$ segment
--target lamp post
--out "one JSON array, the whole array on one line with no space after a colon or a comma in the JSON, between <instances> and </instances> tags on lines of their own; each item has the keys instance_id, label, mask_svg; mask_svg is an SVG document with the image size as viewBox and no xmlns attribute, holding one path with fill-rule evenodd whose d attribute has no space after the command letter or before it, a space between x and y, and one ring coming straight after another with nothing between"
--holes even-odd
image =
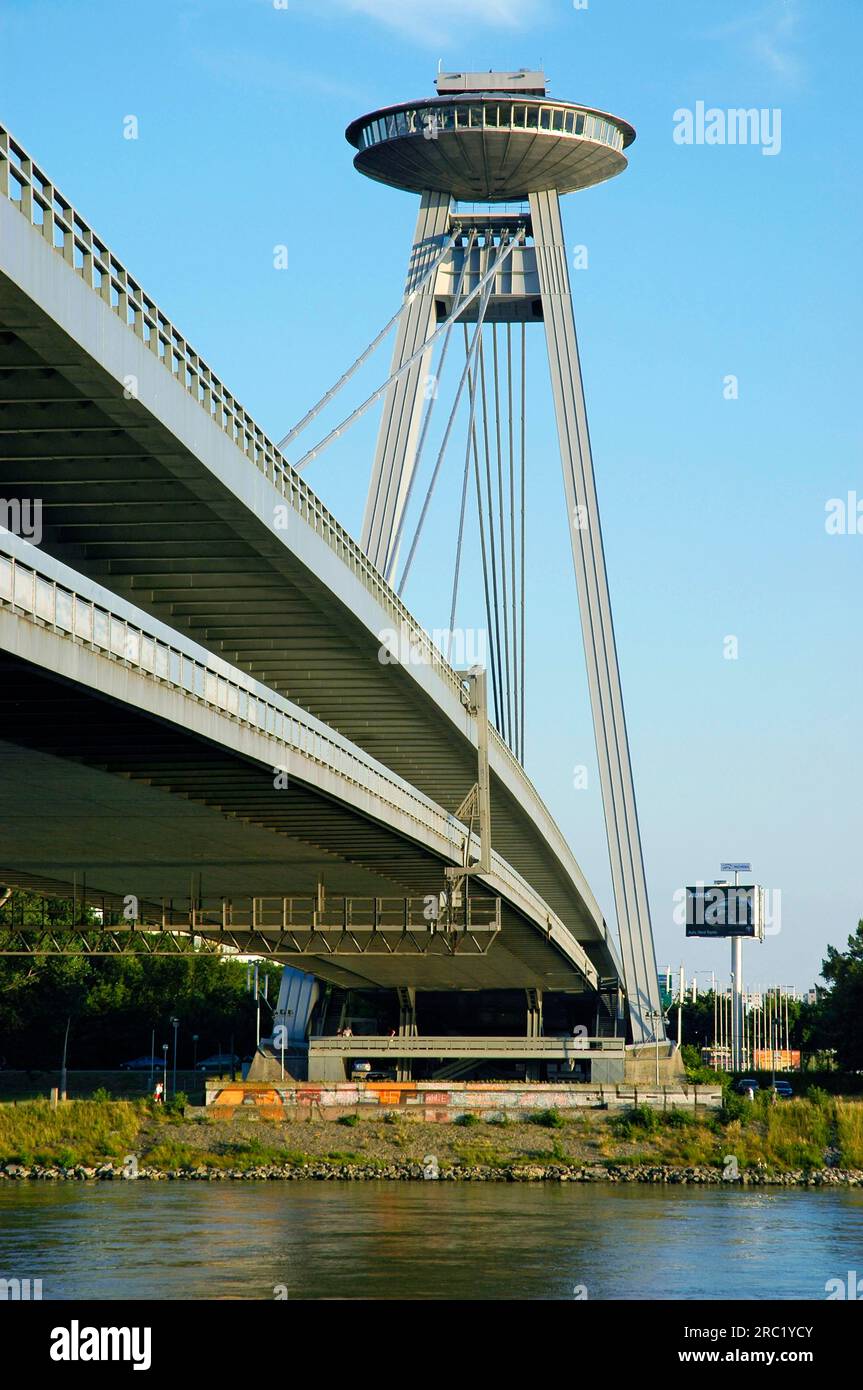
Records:
<instances>
[{"instance_id":1,"label":"lamp post","mask_svg":"<svg viewBox=\"0 0 863 1390\"><path fill-rule=\"evenodd\" d=\"M71 1016L67 1020L64 1039L61 1070L60 1087L60 1099L65 1102L67 1098L67 1051L69 1034L71 1021Z\"/></svg>"},{"instance_id":2,"label":"lamp post","mask_svg":"<svg viewBox=\"0 0 863 1390\"><path fill-rule=\"evenodd\" d=\"M652 1009L648 1009L645 1015L652 1025L655 1049L655 1080L657 1087L659 1084L659 1036L658 1023L663 1016L660 1010Z\"/></svg>"},{"instance_id":3,"label":"lamp post","mask_svg":"<svg viewBox=\"0 0 863 1390\"><path fill-rule=\"evenodd\" d=\"M196 1033L192 1035L193 1047L193 1070L196 1070L197 1064L197 1047L199 1035Z\"/></svg>"},{"instance_id":4,"label":"lamp post","mask_svg":"<svg viewBox=\"0 0 863 1390\"><path fill-rule=\"evenodd\" d=\"M179 1019L174 1017L170 1020L173 1027L173 1088L172 1093L176 1097L177 1089L177 1043Z\"/></svg>"},{"instance_id":5,"label":"lamp post","mask_svg":"<svg viewBox=\"0 0 863 1390\"><path fill-rule=\"evenodd\" d=\"M167 1094L167 1064L168 1046L167 1042L162 1044L163 1060L163 1092Z\"/></svg>"}]
</instances>

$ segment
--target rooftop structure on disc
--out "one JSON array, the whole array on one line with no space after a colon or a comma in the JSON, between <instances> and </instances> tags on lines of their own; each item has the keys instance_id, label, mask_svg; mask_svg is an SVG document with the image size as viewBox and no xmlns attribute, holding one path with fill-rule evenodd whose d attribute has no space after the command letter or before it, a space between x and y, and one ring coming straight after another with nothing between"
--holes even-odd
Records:
<instances>
[{"instance_id":1,"label":"rooftop structure on disc","mask_svg":"<svg viewBox=\"0 0 863 1390\"><path fill-rule=\"evenodd\" d=\"M466 202L515 202L541 191L571 192L606 181L628 167L624 151L636 137L631 124L598 109L549 98L544 73L524 70L514 73L440 73L436 80L437 96L380 109L352 121L346 131L347 140L356 147L355 168L372 179L413 192L440 191Z\"/></svg>"}]
</instances>

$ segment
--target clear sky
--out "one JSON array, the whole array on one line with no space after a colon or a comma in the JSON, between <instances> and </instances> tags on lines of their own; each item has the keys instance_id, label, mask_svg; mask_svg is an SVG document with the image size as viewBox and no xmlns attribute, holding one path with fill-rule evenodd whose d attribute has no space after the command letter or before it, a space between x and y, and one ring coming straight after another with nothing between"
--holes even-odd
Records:
<instances>
[{"instance_id":1,"label":"clear sky","mask_svg":"<svg viewBox=\"0 0 863 1390\"><path fill-rule=\"evenodd\" d=\"M863 7L855 0L558 0L262 0L151 0L145 5L5 0L0 13L0 116L270 434L278 439L371 339L398 304L417 200L358 177L342 133L350 119L375 107L432 93L436 69L545 67L553 94L621 114L639 130L624 176L563 202L568 242L588 246L589 267L572 275L659 963L727 978L728 948L685 940L671 918L675 888L717 875L722 858L752 860L756 878L781 899L781 930L746 955L752 983L813 984L828 941L841 944L863 914L861 680L863 533L827 534L827 502L863 490L860 360L861 286L860 128ZM613 909L556 443L539 328L532 334L529 413L527 768L555 813L611 921ZM428 626L446 627L463 434L458 437L406 599ZM349 528L358 532L375 430L371 419L310 467L306 477ZM781 113L781 148L675 142L675 111L751 107ZM468 561L460 625L483 625L475 563ZM390 343L352 387L343 413L384 378ZM588 765L588 788L573 786L575 765ZM288 270L274 268L277 245L288 247ZM137 117L138 139L123 138L126 117ZM726 378L734 375L740 395L726 400Z\"/></svg>"}]
</instances>

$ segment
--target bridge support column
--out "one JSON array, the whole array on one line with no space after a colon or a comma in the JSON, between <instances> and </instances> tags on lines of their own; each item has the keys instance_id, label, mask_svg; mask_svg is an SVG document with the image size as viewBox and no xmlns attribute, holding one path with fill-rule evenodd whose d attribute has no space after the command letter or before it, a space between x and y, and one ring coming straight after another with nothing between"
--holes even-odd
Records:
<instances>
[{"instance_id":1,"label":"bridge support column","mask_svg":"<svg viewBox=\"0 0 863 1390\"><path fill-rule=\"evenodd\" d=\"M530 1038L538 1038L543 1035L542 990L528 987L525 991L526 1001L526 1036ZM526 1079L537 1082L540 1078L540 1064L536 1062L530 1062L526 1066L525 1073Z\"/></svg>"},{"instance_id":2,"label":"bridge support column","mask_svg":"<svg viewBox=\"0 0 863 1390\"><path fill-rule=\"evenodd\" d=\"M416 1004L416 990L411 987L399 987L397 992L399 1003L399 1018L398 1037L417 1037ZM410 1058L399 1058L397 1064L396 1079L400 1081L409 1081L412 1076L412 1063Z\"/></svg>"},{"instance_id":3,"label":"bridge support column","mask_svg":"<svg viewBox=\"0 0 863 1390\"><path fill-rule=\"evenodd\" d=\"M615 901L633 1042L644 1042L654 1037L652 1018L658 1014L660 1042L665 1037L618 664L570 286L567 252L557 191L531 193L530 204L549 361L562 464Z\"/></svg>"},{"instance_id":4,"label":"bridge support column","mask_svg":"<svg viewBox=\"0 0 863 1390\"><path fill-rule=\"evenodd\" d=\"M413 473L420 421L426 395L421 384L430 366L427 352L386 392L361 537L361 545L377 568L389 577L397 557L394 544ZM422 194L404 296L410 297L438 255L449 231L451 200L449 195L428 190ZM427 339L433 327L435 279L434 275L410 301L400 319L390 372L395 373Z\"/></svg>"},{"instance_id":5,"label":"bridge support column","mask_svg":"<svg viewBox=\"0 0 863 1390\"><path fill-rule=\"evenodd\" d=\"M537 1038L543 1036L543 1019L542 1012L543 1008L542 991L538 989L530 988L525 990L527 1015L526 1037Z\"/></svg>"}]
</instances>

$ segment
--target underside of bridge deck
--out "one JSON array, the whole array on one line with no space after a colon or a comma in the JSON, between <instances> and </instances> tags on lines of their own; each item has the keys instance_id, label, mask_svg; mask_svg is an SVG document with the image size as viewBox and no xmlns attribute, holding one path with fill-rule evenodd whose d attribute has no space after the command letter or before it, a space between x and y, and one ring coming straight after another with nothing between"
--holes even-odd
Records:
<instances>
[{"instance_id":1,"label":"underside of bridge deck","mask_svg":"<svg viewBox=\"0 0 863 1390\"><path fill-rule=\"evenodd\" d=\"M4 847L0 881L45 891L77 891L97 900L100 893L152 902L193 896L234 898L314 893L321 880L331 894L386 896L435 894L443 887L443 863L384 824L361 815L292 777L287 787L275 788L270 771L175 727L45 674L5 652L0 659L0 710L4 740L0 749L5 775L0 784L0 816ZM501 932L486 955L335 958L291 954L290 962L343 985L412 985L426 990L530 987L581 992L585 984L576 967L517 912L504 908Z\"/></svg>"},{"instance_id":2,"label":"underside of bridge deck","mask_svg":"<svg viewBox=\"0 0 863 1390\"><path fill-rule=\"evenodd\" d=\"M394 622L388 595L359 568L355 547L318 503L294 507L111 308L64 262L6 199L0 198L4 251L0 268L0 458L4 499L41 502L42 547L318 716L453 814L476 778L475 734L451 674L437 664L383 664L380 634ZM583 944L603 972L617 968L604 919L560 831L510 753L496 740L491 751L493 848L518 870ZM136 767L135 740L128 739L110 771L159 785L159 769ZM381 858L382 872L412 889L414 880L402 861L403 851L392 846ZM200 790L197 770L179 793L192 798ZM32 747L51 748L44 725ZM313 835L316 815L309 809L306 823ZM61 755L75 757L73 738ZM61 700L53 717L64 720Z\"/></svg>"}]
</instances>

